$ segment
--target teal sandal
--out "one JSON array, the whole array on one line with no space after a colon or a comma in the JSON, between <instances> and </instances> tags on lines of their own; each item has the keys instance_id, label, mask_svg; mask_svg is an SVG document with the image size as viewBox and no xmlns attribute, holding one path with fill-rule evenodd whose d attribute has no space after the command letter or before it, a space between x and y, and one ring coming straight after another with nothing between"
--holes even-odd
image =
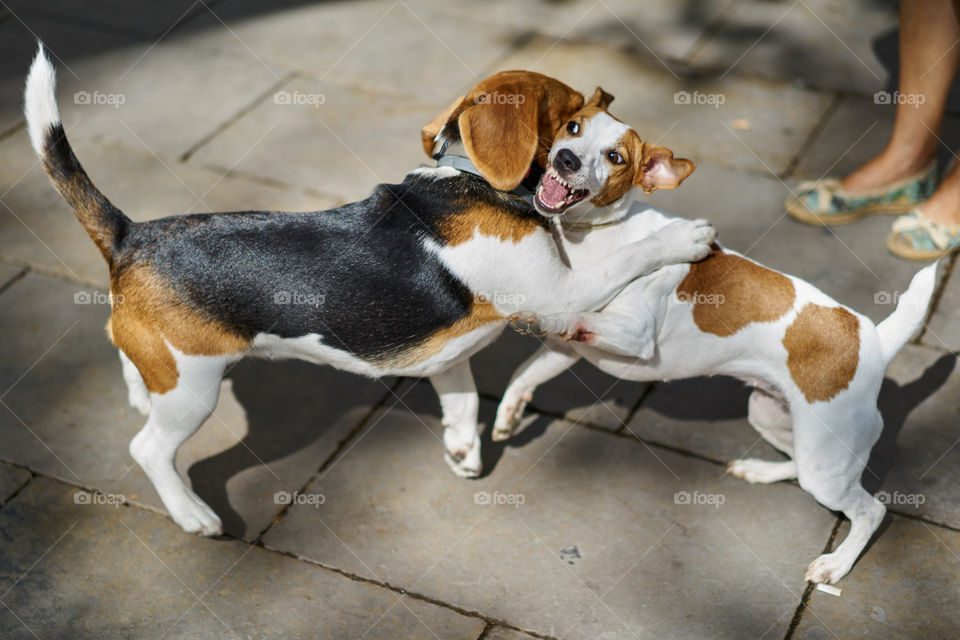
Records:
<instances>
[{"instance_id":1,"label":"teal sandal","mask_svg":"<svg viewBox=\"0 0 960 640\"><path fill-rule=\"evenodd\" d=\"M851 223L868 214L881 213L906 213L931 196L936 187L936 162L934 161L924 169L900 181L873 191L858 193L852 193L845 190L838 179L832 178L800 183L795 196L788 198L786 202L787 212L794 218L806 223L817 225L839 225Z\"/></svg>"},{"instance_id":2,"label":"teal sandal","mask_svg":"<svg viewBox=\"0 0 960 640\"><path fill-rule=\"evenodd\" d=\"M923 215L918 208L914 211L895 220L890 234L887 239L887 246L892 253L903 258L920 261L931 261L960 249L960 225L945 225L931 220Z\"/></svg>"}]
</instances>

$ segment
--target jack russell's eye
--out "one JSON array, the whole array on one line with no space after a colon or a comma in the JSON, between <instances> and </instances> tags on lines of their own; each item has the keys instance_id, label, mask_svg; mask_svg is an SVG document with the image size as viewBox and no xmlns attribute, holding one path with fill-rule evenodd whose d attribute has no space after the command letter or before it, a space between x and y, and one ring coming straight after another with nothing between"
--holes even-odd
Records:
<instances>
[{"instance_id":1,"label":"jack russell's eye","mask_svg":"<svg viewBox=\"0 0 960 640\"><path fill-rule=\"evenodd\" d=\"M574 121L569 121L566 127L567 131L572 135L577 135L580 129L580 125Z\"/></svg>"},{"instance_id":2,"label":"jack russell's eye","mask_svg":"<svg viewBox=\"0 0 960 640\"><path fill-rule=\"evenodd\" d=\"M624 159L618 152L614 151L607 151L607 159L613 164L618 165L626 163Z\"/></svg>"}]
</instances>

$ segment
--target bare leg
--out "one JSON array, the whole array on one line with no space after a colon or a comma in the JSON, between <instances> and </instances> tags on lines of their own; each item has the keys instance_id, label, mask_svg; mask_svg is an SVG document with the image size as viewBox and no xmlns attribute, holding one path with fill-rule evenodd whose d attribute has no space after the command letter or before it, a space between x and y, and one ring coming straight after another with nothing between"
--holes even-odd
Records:
<instances>
[{"instance_id":1,"label":"bare leg","mask_svg":"<svg viewBox=\"0 0 960 640\"><path fill-rule=\"evenodd\" d=\"M898 103L892 137L883 152L843 180L844 187L854 192L879 188L904 178L924 168L934 157L945 112L947 95L960 63L960 20L957 15L960 1L948 2L941 0L912 0L900 3L900 67L899 90L901 94L923 96L924 104ZM950 225L960 224L960 165L955 165L932 195L921 207L923 214L934 221Z\"/></svg>"}]
</instances>

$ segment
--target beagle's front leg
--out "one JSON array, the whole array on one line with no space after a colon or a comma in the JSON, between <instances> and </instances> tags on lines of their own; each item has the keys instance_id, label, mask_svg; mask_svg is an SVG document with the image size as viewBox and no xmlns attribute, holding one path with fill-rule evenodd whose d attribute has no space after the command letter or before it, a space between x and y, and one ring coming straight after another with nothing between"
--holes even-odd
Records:
<instances>
[{"instance_id":1,"label":"beagle's front leg","mask_svg":"<svg viewBox=\"0 0 960 640\"><path fill-rule=\"evenodd\" d=\"M480 475L482 468L478 419L479 400L468 358L446 370L430 377L430 381L440 399L444 430L442 439L446 461L456 475L466 478L475 478Z\"/></svg>"}]
</instances>

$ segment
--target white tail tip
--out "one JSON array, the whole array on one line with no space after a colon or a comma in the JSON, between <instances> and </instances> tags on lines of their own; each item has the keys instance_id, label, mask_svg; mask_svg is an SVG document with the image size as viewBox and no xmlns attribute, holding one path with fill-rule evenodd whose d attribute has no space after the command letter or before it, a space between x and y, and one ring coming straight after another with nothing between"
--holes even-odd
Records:
<instances>
[{"instance_id":1,"label":"white tail tip","mask_svg":"<svg viewBox=\"0 0 960 640\"><path fill-rule=\"evenodd\" d=\"M38 43L38 51L30 68L26 83L24 95L24 110L28 125L28 130L32 145L38 155L43 155L44 141L46 135L50 128L61 123L55 96L56 77L54 69L47 57L42 43Z\"/></svg>"}]
</instances>

